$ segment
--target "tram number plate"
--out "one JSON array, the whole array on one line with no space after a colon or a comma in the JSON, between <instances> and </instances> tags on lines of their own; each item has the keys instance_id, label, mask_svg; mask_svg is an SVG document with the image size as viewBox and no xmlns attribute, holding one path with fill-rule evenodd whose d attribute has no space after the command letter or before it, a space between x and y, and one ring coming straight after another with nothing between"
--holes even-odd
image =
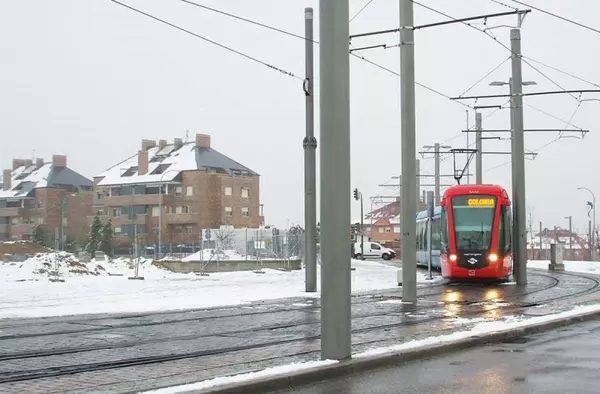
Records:
<instances>
[{"instance_id":1,"label":"tram number plate","mask_svg":"<svg viewBox=\"0 0 600 394\"><path fill-rule=\"evenodd\" d=\"M468 271L469 276L475 276L476 272L475 270L469 270L469 273Z\"/></svg>"}]
</instances>

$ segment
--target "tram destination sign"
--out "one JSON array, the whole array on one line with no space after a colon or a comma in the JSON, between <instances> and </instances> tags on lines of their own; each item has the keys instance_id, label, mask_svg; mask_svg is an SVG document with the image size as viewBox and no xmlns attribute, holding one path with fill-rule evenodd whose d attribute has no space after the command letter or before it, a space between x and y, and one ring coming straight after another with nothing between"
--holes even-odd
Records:
<instances>
[{"instance_id":1,"label":"tram destination sign","mask_svg":"<svg viewBox=\"0 0 600 394\"><path fill-rule=\"evenodd\" d=\"M492 196L483 196L457 196L453 198L452 203L454 206L473 207L495 207L496 203L496 198Z\"/></svg>"}]
</instances>

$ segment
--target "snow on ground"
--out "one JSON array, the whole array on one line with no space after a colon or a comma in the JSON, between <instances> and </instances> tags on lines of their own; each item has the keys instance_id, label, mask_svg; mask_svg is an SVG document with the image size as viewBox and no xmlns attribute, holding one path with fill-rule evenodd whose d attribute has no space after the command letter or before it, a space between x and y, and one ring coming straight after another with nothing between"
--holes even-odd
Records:
<instances>
[{"instance_id":1,"label":"snow on ground","mask_svg":"<svg viewBox=\"0 0 600 394\"><path fill-rule=\"evenodd\" d=\"M265 269L263 274L246 271L222 273L212 273L208 276L198 276L194 274L176 274L157 267L149 260L143 260L139 267L139 274L146 280L127 280L134 274L127 259L117 259L114 263L92 261L86 264L78 263L70 254L40 254L22 263L9 263L0 265L0 318L33 317L94 313L131 313L235 305L261 300L298 297L318 298L320 293L304 293L304 269L290 272ZM397 287L397 268L376 262L353 260L352 265L355 269L351 273L353 293ZM51 283L54 262L58 259L61 266L60 271L65 283ZM419 282L425 282L425 275L419 274ZM73 266L82 272L72 272ZM317 273L320 277L320 268Z\"/></svg>"},{"instance_id":2,"label":"snow on ground","mask_svg":"<svg viewBox=\"0 0 600 394\"><path fill-rule=\"evenodd\" d=\"M566 271L576 272L583 273L587 273L600 274L600 261L563 261ZM550 260L529 260L527 263L528 268L533 268L548 269L548 265L550 264Z\"/></svg>"},{"instance_id":3,"label":"snow on ground","mask_svg":"<svg viewBox=\"0 0 600 394\"><path fill-rule=\"evenodd\" d=\"M578 306L571 310L551 315L530 318L511 316L495 321L477 323L471 330L459 331L445 335L431 337L419 340L415 340L388 347L375 348L358 354L354 354L352 358L366 358L393 354L398 352L451 342L493 333L503 332L580 315L600 311L600 305L590 305L586 306ZM219 386L240 383L247 383L253 380L281 375L289 375L309 369L323 367L338 363L334 359L284 365L265 369L260 371L211 379L196 383L149 391L145 393L164 394L169 394L214 388ZM480 321L477 319L473 319L471 323Z\"/></svg>"}]
</instances>

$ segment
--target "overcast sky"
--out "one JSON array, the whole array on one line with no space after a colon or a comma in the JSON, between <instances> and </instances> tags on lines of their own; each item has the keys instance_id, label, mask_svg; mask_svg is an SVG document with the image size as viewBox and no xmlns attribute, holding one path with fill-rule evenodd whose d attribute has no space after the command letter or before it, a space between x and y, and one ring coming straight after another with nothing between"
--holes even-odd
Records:
<instances>
[{"instance_id":1,"label":"overcast sky","mask_svg":"<svg viewBox=\"0 0 600 394\"><path fill-rule=\"evenodd\" d=\"M0 147L0 166L10 168L12 158L44 157L49 160L52 154L67 154L69 166L90 178L139 149L141 139L185 138L186 131L211 134L213 147L261 174L261 195L268 224L282 225L303 222L303 174L304 100L302 82L130 11L107 0L0 1L0 126L3 138ZM526 161L528 212L532 214L535 230L542 220L546 226L568 226L564 216L573 215L574 225L583 232L587 222L586 193L575 189L582 185L600 193L598 141L599 101L579 103L568 95L527 98L525 102L559 118L572 121L574 125L592 131L583 139L561 139L541 150L535 161ZM351 99L352 185L368 196L398 194L398 189L378 187L400 173L399 77L356 59L351 59ZM510 53L481 32L460 24L416 31L416 80L452 97L460 94L508 57ZM135 6L302 77L304 73L304 41L173 0L122 0ZM522 34L524 55L600 85L600 35L534 11L525 18ZM417 146L441 142L465 148L466 107L417 86ZM305 6L315 7L315 36L318 40L318 0L196 0L201 3L303 35ZM351 34L399 27L398 0L374 0L350 25ZM525 2L599 28L600 3L596 0L530 0ZM421 0L425 4L458 18L510 10L490 0ZM496 167L508 161L510 156L485 156L484 181L511 187L510 164ZM487 86L492 80L509 80L510 60L470 91L474 94L506 93L507 88ZM526 106L525 128L562 128L567 124ZM367 50L362 55L391 69L399 71L399 48ZM594 87L532 62L561 87L571 89ZM524 88L528 91L558 90L556 85L524 63L524 80L535 80L539 85ZM509 111L504 109L484 120L484 128L503 129L509 127ZM558 134L530 133L525 136L526 149L533 150L555 139ZM353 40L353 46L399 43L397 34ZM415 4L416 25L445 20L445 18ZM510 141L484 141L485 150L508 151ZM516 16L488 20L487 26L515 25ZM502 43L509 44L508 27L490 30ZM433 174L433 161L428 155L421 165L424 173ZM350 0L351 15L355 14L368 0ZM452 174L452 160L450 156L442 164L444 174ZM359 206L353 202L353 216L358 220ZM504 104L505 100L486 100L484 104ZM474 124L473 110L468 112L469 126ZM582 98L600 98L589 93Z\"/></svg>"}]
</instances>

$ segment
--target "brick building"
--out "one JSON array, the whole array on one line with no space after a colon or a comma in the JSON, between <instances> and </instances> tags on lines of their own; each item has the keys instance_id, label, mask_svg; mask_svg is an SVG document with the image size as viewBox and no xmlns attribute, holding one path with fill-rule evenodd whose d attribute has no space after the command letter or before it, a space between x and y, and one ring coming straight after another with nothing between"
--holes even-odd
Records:
<instances>
[{"instance_id":1,"label":"brick building","mask_svg":"<svg viewBox=\"0 0 600 394\"><path fill-rule=\"evenodd\" d=\"M232 225L236 228L257 228L264 222L260 212L259 174L224 155L211 147L211 136L203 134L197 134L194 142L183 143L178 137L169 145L166 140L142 140L140 151L94 177L94 209L104 223L110 218L114 228L116 244L130 244L135 236L141 244L153 245L159 242L159 221L161 243L197 243L201 238L201 229L217 228L221 225Z\"/></svg>"},{"instance_id":2,"label":"brick building","mask_svg":"<svg viewBox=\"0 0 600 394\"><path fill-rule=\"evenodd\" d=\"M2 188L0 192L0 241L11 240L30 239L36 226L39 225L47 231L51 239L77 238L83 234L87 233L87 217L91 211L92 199L92 181L67 167L67 157L62 155L54 155L51 163L39 158L35 160L23 159L13 159L12 168L4 170L2 174ZM64 225L65 237L61 237Z\"/></svg>"}]
</instances>

